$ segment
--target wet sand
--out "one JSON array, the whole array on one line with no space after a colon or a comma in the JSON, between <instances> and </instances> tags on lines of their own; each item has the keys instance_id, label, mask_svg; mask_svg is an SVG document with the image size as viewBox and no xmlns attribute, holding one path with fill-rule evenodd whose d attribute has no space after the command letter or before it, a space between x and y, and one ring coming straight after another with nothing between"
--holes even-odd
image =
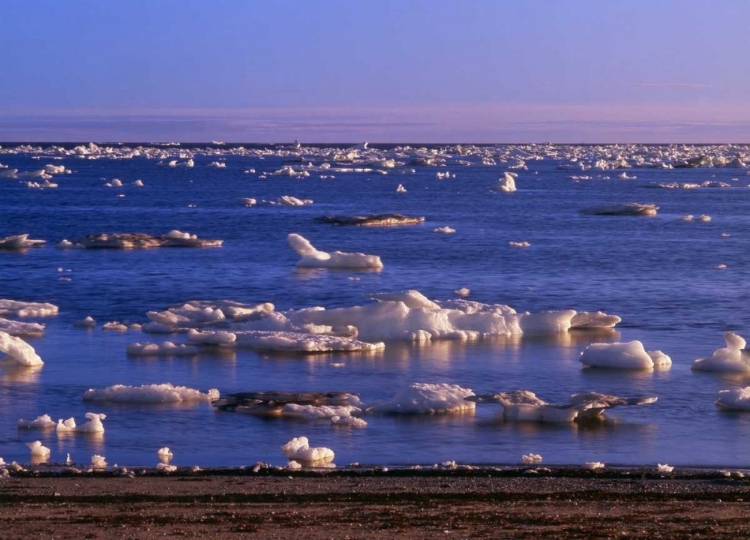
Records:
<instances>
[{"instance_id":1,"label":"wet sand","mask_svg":"<svg viewBox=\"0 0 750 540\"><path fill-rule=\"evenodd\" d=\"M491 469L463 471L342 471L315 473L266 470L179 472L168 476L152 473L120 476L116 473L94 474L68 474L24 473L0 479L0 538L53 538L60 539L113 538L346 538L727 538L750 537L750 481L715 471L663 476L648 470L601 472L562 469L541 471Z\"/></svg>"}]
</instances>

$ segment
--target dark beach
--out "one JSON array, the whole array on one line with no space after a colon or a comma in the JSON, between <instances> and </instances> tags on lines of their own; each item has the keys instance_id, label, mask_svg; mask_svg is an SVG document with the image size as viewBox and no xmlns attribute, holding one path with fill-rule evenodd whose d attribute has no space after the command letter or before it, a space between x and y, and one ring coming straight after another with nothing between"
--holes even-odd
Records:
<instances>
[{"instance_id":1,"label":"dark beach","mask_svg":"<svg viewBox=\"0 0 750 540\"><path fill-rule=\"evenodd\" d=\"M750 480L736 472L697 469L660 475L654 468L589 471L579 469L538 467L534 468L487 468L455 470L367 469L314 472L267 469L181 471L168 475L136 469L129 477L118 472L80 473L33 471L15 473L0 480L0 538L245 538L287 538L298 535L308 539L337 538L686 538L734 538L750 536Z\"/></svg>"}]
</instances>

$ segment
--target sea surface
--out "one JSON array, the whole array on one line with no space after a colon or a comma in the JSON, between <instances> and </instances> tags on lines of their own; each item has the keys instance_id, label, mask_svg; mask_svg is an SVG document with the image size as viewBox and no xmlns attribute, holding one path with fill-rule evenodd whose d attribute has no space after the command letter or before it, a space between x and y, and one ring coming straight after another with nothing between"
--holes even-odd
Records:
<instances>
[{"instance_id":1,"label":"sea surface","mask_svg":"<svg viewBox=\"0 0 750 540\"><path fill-rule=\"evenodd\" d=\"M299 435L336 452L335 464L428 465L450 461L467 464L516 464L527 453L541 454L545 464L605 464L750 467L750 413L725 412L713 405L719 391L750 386L750 376L691 372L692 361L724 346L725 331L747 335L750 328L750 177L743 168L705 167L671 169L637 166L632 156L664 151L664 147L444 146L379 146L351 151L352 145L286 147L267 145L104 145L78 156L73 145L1 145L0 163L22 173L60 164L72 172L52 176L59 188L27 188L28 178L0 178L0 237L25 233L48 242L43 248L0 252L0 298L59 305L58 316L32 320L46 324L45 336L28 340L45 363L39 370L5 363L0 369L0 458L29 463L27 442L39 440L51 449L51 461L88 464L92 454L104 455L111 465L154 466L159 447L171 448L176 466L233 466L287 463L279 447ZM329 308L371 304L368 294L415 289L436 302L452 299L461 287L470 289L469 300L534 312L549 310L603 311L623 318L612 333L573 331L553 335L475 340L389 341L381 353L314 354L213 350L194 357L140 358L126 355L127 344L139 341L184 341L184 337L102 330L104 322L146 323L146 313L193 300L231 300L252 304L271 301L278 310L319 306ZM215 410L210 404L176 405L91 404L80 399L87 388L166 383L225 393L252 391L345 391L358 393L364 403L388 398L412 383L451 383L481 393L528 389L551 403L560 403L576 392L595 391L628 396L658 395L653 405L612 409L602 423L554 425L505 421L499 404L479 404L472 414L367 415L367 428L341 428L324 421L259 417ZM224 241L222 248L125 250L56 249L56 242L101 232L142 232L158 236L174 229ZM589 343L633 340L670 355L674 365L667 371L632 371L583 368L578 358ZM301 234L320 250L379 254L385 266L381 271L301 270L285 238L292 232ZM45 414L84 422L86 411L106 413L104 434L60 437L55 432L16 429L17 421ZM314 222L315 216L394 213L426 217L422 224L399 227L347 227ZM653 203L660 208L655 217L582 215L581 208L630 202ZM732 159L746 147L666 147L682 157L719 153ZM621 155L633 168L606 170L585 168L601 155ZM658 190L654 184L724 182L729 186ZM515 193L495 189L505 170L517 173ZM261 204L285 195L314 201L304 206ZM368 165L374 156L404 163L391 168ZM271 175L284 167L309 171L309 176ZM72 325L90 315L98 326L88 331ZM410 160L423 155L439 156L437 166ZM683 220L688 215L712 217L710 221ZM452 235L433 231L446 225L456 230ZM259 202L251 208L242 203L250 196ZM514 248L508 243L523 241L530 247ZM124 187L105 187L118 178ZM179 166L191 157L195 167Z\"/></svg>"}]
</instances>

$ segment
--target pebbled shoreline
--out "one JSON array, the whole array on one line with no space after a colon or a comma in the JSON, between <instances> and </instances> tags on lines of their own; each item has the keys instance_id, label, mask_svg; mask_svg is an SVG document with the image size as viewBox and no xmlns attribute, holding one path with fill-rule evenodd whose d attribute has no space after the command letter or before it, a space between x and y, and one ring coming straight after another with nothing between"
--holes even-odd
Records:
<instances>
[{"instance_id":1,"label":"pebbled shoreline","mask_svg":"<svg viewBox=\"0 0 750 540\"><path fill-rule=\"evenodd\" d=\"M297 534L307 539L346 538L540 538L733 538L750 536L750 479L718 471L698 469L663 475L651 469L604 470L595 472L569 468L526 467L505 469L492 467L463 470L349 469L322 472L267 469L215 469L197 472L181 471L166 476L148 469L129 476L115 472L74 474L29 471L0 479L0 538L18 538L32 535L42 538L287 538Z\"/></svg>"}]
</instances>

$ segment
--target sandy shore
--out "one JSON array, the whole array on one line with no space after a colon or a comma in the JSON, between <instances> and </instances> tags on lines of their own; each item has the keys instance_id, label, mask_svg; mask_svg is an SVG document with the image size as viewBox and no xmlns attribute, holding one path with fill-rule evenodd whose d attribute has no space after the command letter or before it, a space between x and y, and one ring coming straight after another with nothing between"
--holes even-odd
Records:
<instances>
[{"instance_id":1,"label":"sandy shore","mask_svg":"<svg viewBox=\"0 0 750 540\"><path fill-rule=\"evenodd\" d=\"M543 538L750 538L750 480L713 470L661 476L652 470L605 471L601 472L563 469L532 472L522 468L513 470L487 469L465 471L353 470L318 473L265 470L180 472L168 476L152 473L120 476L116 473L94 474L53 474L30 472L0 479L0 538L233 538Z\"/></svg>"}]
</instances>

